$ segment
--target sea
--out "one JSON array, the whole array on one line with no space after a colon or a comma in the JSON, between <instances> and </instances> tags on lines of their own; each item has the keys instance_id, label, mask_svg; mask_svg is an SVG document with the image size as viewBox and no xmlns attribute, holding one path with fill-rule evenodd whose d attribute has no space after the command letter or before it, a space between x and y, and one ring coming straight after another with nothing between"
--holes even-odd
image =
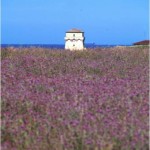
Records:
<instances>
[{"instance_id":1,"label":"sea","mask_svg":"<svg viewBox=\"0 0 150 150\"><path fill-rule=\"evenodd\" d=\"M41 48L56 49L64 49L65 47L65 45L63 44L1 44L1 48L13 47L14 48ZM102 48L106 48L118 46L131 46L129 45L104 45L90 44L85 44L85 47L88 48L100 48L98 47Z\"/></svg>"}]
</instances>

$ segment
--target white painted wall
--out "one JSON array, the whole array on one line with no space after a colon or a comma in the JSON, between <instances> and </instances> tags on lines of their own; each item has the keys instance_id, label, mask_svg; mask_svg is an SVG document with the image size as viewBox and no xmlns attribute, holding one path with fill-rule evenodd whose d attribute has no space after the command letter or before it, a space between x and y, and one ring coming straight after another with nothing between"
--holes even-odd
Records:
<instances>
[{"instance_id":1,"label":"white painted wall","mask_svg":"<svg viewBox=\"0 0 150 150\"><path fill-rule=\"evenodd\" d=\"M65 42L66 40L65 45L65 49L74 50L83 50L84 48L84 37L83 33L66 33Z\"/></svg>"}]
</instances>

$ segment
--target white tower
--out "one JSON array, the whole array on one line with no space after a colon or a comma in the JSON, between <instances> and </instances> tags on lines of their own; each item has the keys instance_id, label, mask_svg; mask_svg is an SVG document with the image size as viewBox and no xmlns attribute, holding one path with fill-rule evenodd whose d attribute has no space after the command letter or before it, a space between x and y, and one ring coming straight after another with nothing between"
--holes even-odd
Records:
<instances>
[{"instance_id":1,"label":"white tower","mask_svg":"<svg viewBox=\"0 0 150 150\"><path fill-rule=\"evenodd\" d=\"M66 32L65 43L65 49L74 50L84 50L85 49L84 46L84 38L85 40L84 36L84 32L80 30L76 29L72 29Z\"/></svg>"}]
</instances>

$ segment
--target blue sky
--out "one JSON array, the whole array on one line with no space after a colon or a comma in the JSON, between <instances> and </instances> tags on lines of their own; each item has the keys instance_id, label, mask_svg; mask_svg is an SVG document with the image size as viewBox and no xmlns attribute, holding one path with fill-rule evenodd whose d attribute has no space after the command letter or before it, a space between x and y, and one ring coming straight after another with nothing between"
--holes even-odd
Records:
<instances>
[{"instance_id":1,"label":"blue sky","mask_svg":"<svg viewBox=\"0 0 150 150\"><path fill-rule=\"evenodd\" d=\"M149 0L73 0L75 1L67 0L6 0L2 0L2 24L1 22L2 27L1 31L2 37L2 44L64 44L64 37L66 31L72 28L79 28L85 32L85 43L108 44L131 44L138 41L148 39L149 37L149 22L148 18L149 8Z\"/></svg>"}]
</instances>

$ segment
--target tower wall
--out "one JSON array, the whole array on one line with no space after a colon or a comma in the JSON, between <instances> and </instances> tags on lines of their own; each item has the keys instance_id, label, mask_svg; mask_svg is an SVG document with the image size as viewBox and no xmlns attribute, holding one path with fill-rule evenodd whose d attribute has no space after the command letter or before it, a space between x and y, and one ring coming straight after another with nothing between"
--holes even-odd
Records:
<instances>
[{"instance_id":1,"label":"tower wall","mask_svg":"<svg viewBox=\"0 0 150 150\"><path fill-rule=\"evenodd\" d=\"M66 33L65 42L65 49L74 50L83 50L84 48L84 35L81 31L81 33Z\"/></svg>"}]
</instances>

